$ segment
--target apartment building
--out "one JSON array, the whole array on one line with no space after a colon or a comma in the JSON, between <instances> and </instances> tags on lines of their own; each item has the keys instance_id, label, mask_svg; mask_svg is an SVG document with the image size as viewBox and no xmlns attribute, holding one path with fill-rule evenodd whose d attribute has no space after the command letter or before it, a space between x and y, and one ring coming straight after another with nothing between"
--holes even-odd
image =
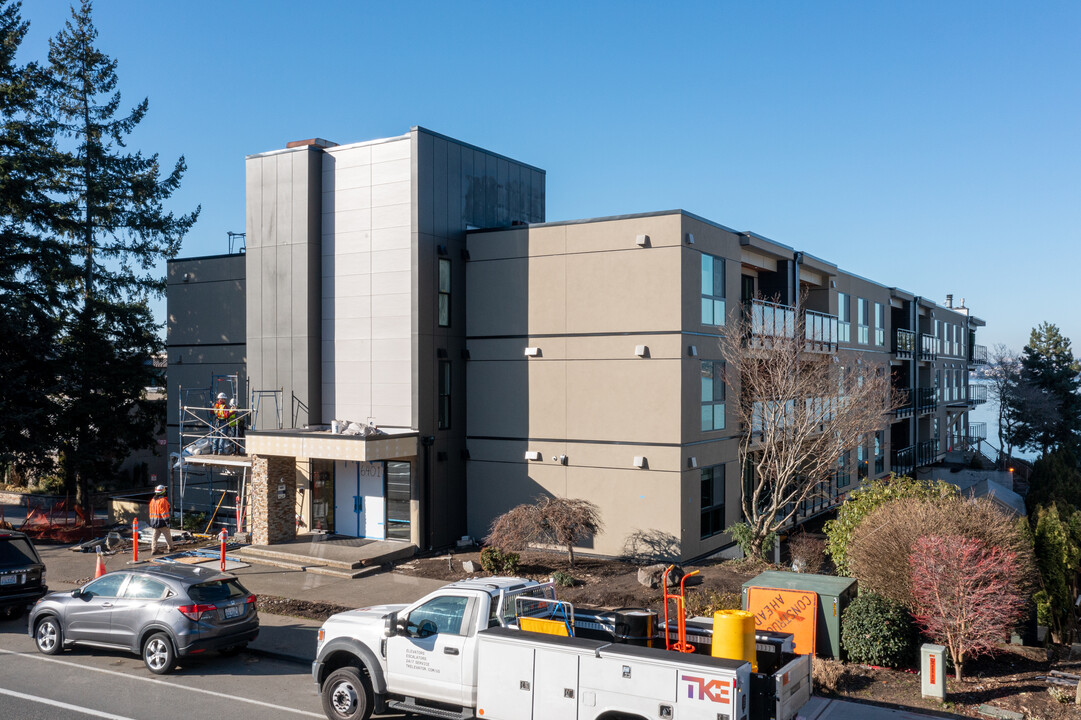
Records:
<instances>
[{"instance_id":1,"label":"apartment building","mask_svg":"<svg viewBox=\"0 0 1081 720\"><path fill-rule=\"evenodd\" d=\"M986 355L973 339L982 322L967 311L854 275L814 255L680 211L545 223L544 171L417 127L403 136L347 145L311 140L247 158L247 242L242 285L231 285L230 304L243 294L244 368L248 388L279 393L281 421L265 411L244 440L253 480L248 498L256 542L280 542L307 528L376 539L399 539L421 548L445 546L464 533L483 538L496 514L544 493L588 499L600 507L606 529L579 549L607 556L652 546L688 560L732 546L725 529L740 519L741 476L737 456L739 434L719 347L728 313L743 307L761 334L784 332L805 317L808 352L833 354L847 366L869 361L888 367L909 400L880 434L855 440L821 495L800 509L801 520L827 511L863 480L934 463L979 432L967 422L967 411L982 398L968 385L969 369ZM185 318L173 353L194 361L201 318L224 310L182 290L183 271L206 277L216 260L204 257L170 264L170 315ZM347 436L332 431L332 420L379 428L378 434Z\"/></svg>"}]
</instances>

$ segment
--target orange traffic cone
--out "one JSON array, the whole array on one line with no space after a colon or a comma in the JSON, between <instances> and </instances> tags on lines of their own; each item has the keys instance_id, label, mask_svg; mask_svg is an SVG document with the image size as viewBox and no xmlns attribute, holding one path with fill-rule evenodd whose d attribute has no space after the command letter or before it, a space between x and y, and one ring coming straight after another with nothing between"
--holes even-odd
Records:
<instances>
[{"instance_id":1,"label":"orange traffic cone","mask_svg":"<svg viewBox=\"0 0 1081 720\"><path fill-rule=\"evenodd\" d=\"M104 562L103 557L99 549L97 553L97 557L95 573L94 578L96 579L102 576L107 573Z\"/></svg>"}]
</instances>

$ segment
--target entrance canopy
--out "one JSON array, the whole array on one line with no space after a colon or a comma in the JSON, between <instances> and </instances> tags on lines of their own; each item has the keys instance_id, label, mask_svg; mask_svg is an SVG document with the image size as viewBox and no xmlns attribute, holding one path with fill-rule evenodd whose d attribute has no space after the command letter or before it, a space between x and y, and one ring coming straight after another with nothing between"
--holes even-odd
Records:
<instances>
[{"instance_id":1,"label":"entrance canopy","mask_svg":"<svg viewBox=\"0 0 1081 720\"><path fill-rule=\"evenodd\" d=\"M248 455L269 456L289 456L299 458L346 460L365 462L415 457L418 452L418 432L410 431L399 434L386 434L367 436L334 434L324 430L291 430L247 430L246 449Z\"/></svg>"}]
</instances>

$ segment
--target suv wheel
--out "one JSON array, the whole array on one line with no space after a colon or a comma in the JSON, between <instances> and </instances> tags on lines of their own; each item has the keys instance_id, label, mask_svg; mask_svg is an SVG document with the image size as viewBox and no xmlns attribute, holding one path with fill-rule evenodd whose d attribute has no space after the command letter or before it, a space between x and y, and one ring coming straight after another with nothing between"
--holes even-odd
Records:
<instances>
[{"instance_id":1,"label":"suv wheel","mask_svg":"<svg viewBox=\"0 0 1081 720\"><path fill-rule=\"evenodd\" d=\"M142 655L146 666L153 674L167 674L175 668L176 658L172 643L167 634L160 632L152 635L146 640L143 646Z\"/></svg>"},{"instance_id":2,"label":"suv wheel","mask_svg":"<svg viewBox=\"0 0 1081 720\"><path fill-rule=\"evenodd\" d=\"M35 642L40 652L49 655L53 655L58 653L62 650L63 644L62 631L59 622L56 617L49 615L38 622L35 631Z\"/></svg>"},{"instance_id":3,"label":"suv wheel","mask_svg":"<svg viewBox=\"0 0 1081 720\"><path fill-rule=\"evenodd\" d=\"M361 674L358 668L350 666L339 669L330 674L322 685L321 699L324 711L331 720L367 720L372 712L372 695L368 681Z\"/></svg>"}]
</instances>

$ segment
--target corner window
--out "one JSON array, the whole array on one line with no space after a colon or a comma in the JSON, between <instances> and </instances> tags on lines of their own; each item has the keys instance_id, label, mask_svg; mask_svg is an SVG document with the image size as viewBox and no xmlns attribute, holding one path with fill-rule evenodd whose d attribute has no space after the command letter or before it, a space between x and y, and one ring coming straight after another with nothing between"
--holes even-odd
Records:
<instances>
[{"instance_id":1,"label":"corner window","mask_svg":"<svg viewBox=\"0 0 1081 720\"><path fill-rule=\"evenodd\" d=\"M725 514L724 510L725 484L725 474L723 464L701 469L701 508L700 537L704 539L718 534L724 531Z\"/></svg>"},{"instance_id":2,"label":"corner window","mask_svg":"<svg viewBox=\"0 0 1081 720\"><path fill-rule=\"evenodd\" d=\"M702 266L701 279L701 288L702 324L720 326L725 324L725 260L704 253L701 257Z\"/></svg>"},{"instance_id":3,"label":"corner window","mask_svg":"<svg viewBox=\"0 0 1081 720\"><path fill-rule=\"evenodd\" d=\"M450 428L451 394L451 362L448 360L443 360L439 362L438 373L438 396L437 429L444 430Z\"/></svg>"},{"instance_id":4,"label":"corner window","mask_svg":"<svg viewBox=\"0 0 1081 720\"><path fill-rule=\"evenodd\" d=\"M441 327L450 327L450 302L451 280L451 261L446 258L438 258L438 325Z\"/></svg>"},{"instance_id":5,"label":"corner window","mask_svg":"<svg viewBox=\"0 0 1081 720\"><path fill-rule=\"evenodd\" d=\"M869 344L869 315L870 305L869 300L862 298L857 298L857 314L858 336L858 344Z\"/></svg>"},{"instance_id":6,"label":"corner window","mask_svg":"<svg viewBox=\"0 0 1081 720\"><path fill-rule=\"evenodd\" d=\"M721 430L725 429L725 400L724 363L717 361L701 361L701 431L710 431Z\"/></svg>"}]
</instances>

